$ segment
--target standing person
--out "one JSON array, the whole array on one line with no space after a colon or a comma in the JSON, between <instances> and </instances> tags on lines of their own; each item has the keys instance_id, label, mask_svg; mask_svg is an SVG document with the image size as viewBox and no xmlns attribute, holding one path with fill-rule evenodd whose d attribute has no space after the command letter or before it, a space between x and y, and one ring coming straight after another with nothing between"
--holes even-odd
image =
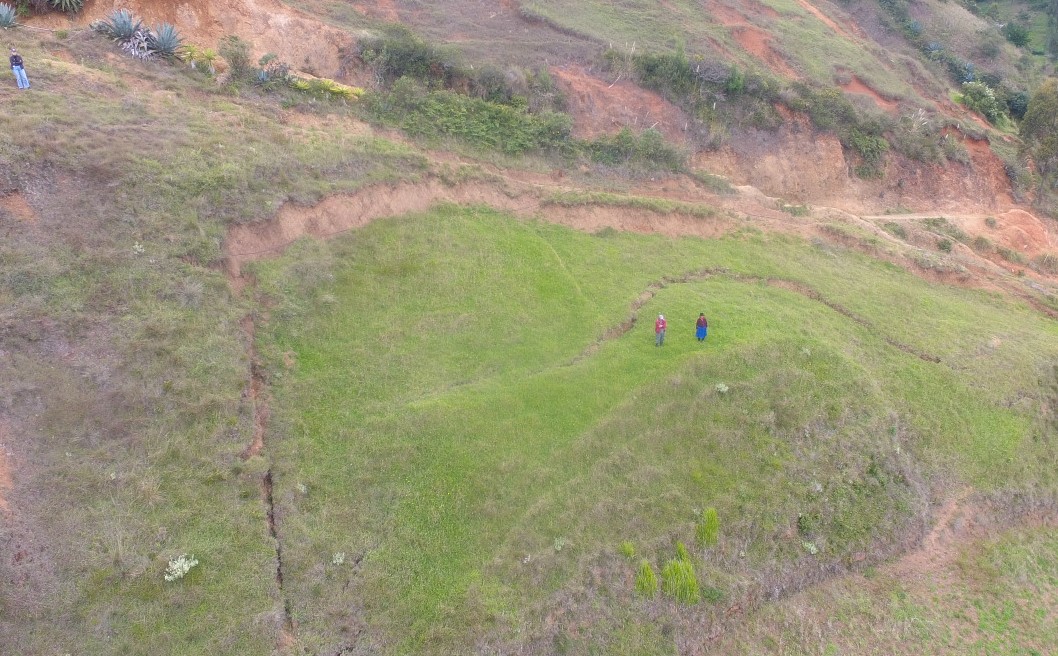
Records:
<instances>
[{"instance_id":1,"label":"standing person","mask_svg":"<svg viewBox=\"0 0 1058 656\"><path fill-rule=\"evenodd\" d=\"M704 313L701 312L696 322L696 336L699 342L704 341L707 336L708 323Z\"/></svg>"},{"instance_id":2,"label":"standing person","mask_svg":"<svg viewBox=\"0 0 1058 656\"><path fill-rule=\"evenodd\" d=\"M667 323L663 315L659 314L655 322L656 346L663 346L667 324Z\"/></svg>"},{"instance_id":3,"label":"standing person","mask_svg":"<svg viewBox=\"0 0 1058 656\"><path fill-rule=\"evenodd\" d=\"M30 89L30 84L28 78L25 72L23 59L18 53L15 48L11 48L10 65L15 77L19 89Z\"/></svg>"}]
</instances>

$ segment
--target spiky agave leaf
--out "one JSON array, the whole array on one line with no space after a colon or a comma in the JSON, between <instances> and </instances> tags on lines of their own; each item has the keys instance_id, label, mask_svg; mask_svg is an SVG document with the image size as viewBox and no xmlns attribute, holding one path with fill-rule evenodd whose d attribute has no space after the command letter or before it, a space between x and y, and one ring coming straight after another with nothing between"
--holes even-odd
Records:
<instances>
[{"instance_id":1,"label":"spiky agave leaf","mask_svg":"<svg viewBox=\"0 0 1058 656\"><path fill-rule=\"evenodd\" d=\"M148 40L148 44L152 52L160 56L171 58L176 56L183 40L176 28L172 24L166 23L162 23L149 33Z\"/></svg>"},{"instance_id":2,"label":"spiky agave leaf","mask_svg":"<svg viewBox=\"0 0 1058 656\"><path fill-rule=\"evenodd\" d=\"M58 11L66 13L74 13L78 12L83 8L84 0L51 0L52 6Z\"/></svg>"},{"instance_id":3,"label":"spiky agave leaf","mask_svg":"<svg viewBox=\"0 0 1058 656\"><path fill-rule=\"evenodd\" d=\"M8 28L15 27L17 23L17 13L15 7L5 3L0 3L0 28Z\"/></svg>"},{"instance_id":4,"label":"spiky agave leaf","mask_svg":"<svg viewBox=\"0 0 1058 656\"><path fill-rule=\"evenodd\" d=\"M106 19L93 24L92 28L120 43L124 43L132 39L135 34L143 28L142 23L127 8L112 12Z\"/></svg>"}]
</instances>

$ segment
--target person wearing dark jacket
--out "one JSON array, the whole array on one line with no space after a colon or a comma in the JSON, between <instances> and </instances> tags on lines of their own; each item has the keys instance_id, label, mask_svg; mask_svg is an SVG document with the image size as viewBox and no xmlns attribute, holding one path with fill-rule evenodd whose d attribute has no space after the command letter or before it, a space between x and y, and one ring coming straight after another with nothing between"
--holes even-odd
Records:
<instances>
[{"instance_id":1,"label":"person wearing dark jacket","mask_svg":"<svg viewBox=\"0 0 1058 656\"><path fill-rule=\"evenodd\" d=\"M19 89L30 89L30 84L25 71L23 58L18 53L15 48L11 48L10 65L15 77Z\"/></svg>"},{"instance_id":2,"label":"person wearing dark jacket","mask_svg":"<svg viewBox=\"0 0 1058 656\"><path fill-rule=\"evenodd\" d=\"M706 340L707 335L708 323L704 313L701 312L696 322L696 336L699 342Z\"/></svg>"}]
</instances>

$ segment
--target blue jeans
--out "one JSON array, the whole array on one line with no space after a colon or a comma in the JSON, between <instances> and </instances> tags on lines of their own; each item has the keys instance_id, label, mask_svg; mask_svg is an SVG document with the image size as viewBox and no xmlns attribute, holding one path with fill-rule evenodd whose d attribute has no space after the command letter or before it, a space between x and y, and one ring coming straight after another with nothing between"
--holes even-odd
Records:
<instances>
[{"instance_id":1,"label":"blue jeans","mask_svg":"<svg viewBox=\"0 0 1058 656\"><path fill-rule=\"evenodd\" d=\"M19 89L27 89L31 87L27 76L23 66L16 66L12 68Z\"/></svg>"},{"instance_id":2,"label":"blue jeans","mask_svg":"<svg viewBox=\"0 0 1058 656\"><path fill-rule=\"evenodd\" d=\"M656 346L663 346L665 335L665 330L661 330L656 332Z\"/></svg>"}]
</instances>

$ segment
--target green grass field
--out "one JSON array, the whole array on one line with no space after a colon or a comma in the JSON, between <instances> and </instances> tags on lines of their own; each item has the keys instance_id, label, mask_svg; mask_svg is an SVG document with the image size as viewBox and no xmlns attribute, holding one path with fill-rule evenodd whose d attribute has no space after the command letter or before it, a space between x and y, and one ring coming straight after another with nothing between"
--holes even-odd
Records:
<instances>
[{"instance_id":1,"label":"green grass field","mask_svg":"<svg viewBox=\"0 0 1058 656\"><path fill-rule=\"evenodd\" d=\"M636 653L662 624L713 615L759 586L796 580L797 572L902 542L926 500L945 486L966 482L984 491L1024 486L1053 487L1053 455L1040 434L1038 381L1058 354L1057 327L1023 308L984 294L935 287L857 255L749 233L713 242L604 234L597 237L543 224L518 222L490 211L445 207L425 215L387 221L330 244L305 243L280 260L253 267L271 316L260 343L273 371L273 461L286 582L301 640L310 651L334 649L358 629L387 653L453 653L481 644L506 645L551 640L576 652ZM719 509L722 544L707 551L693 548L711 600L687 612L631 597L633 566L615 552L626 539L659 570L678 539L693 545L696 516L708 505ZM631 331L591 349L596 339L627 318L630 304L654 281L706 267L731 272L662 288L643 307ZM748 276L794 280L862 318L858 322L800 293L754 280ZM653 347L652 317L662 311L671 321L667 346ZM693 320L701 310L710 316L711 335L704 345L693 339ZM942 358L940 364L922 360L885 342L887 337ZM579 621L592 623L588 633L572 630Z\"/></svg>"},{"instance_id":2,"label":"green grass field","mask_svg":"<svg viewBox=\"0 0 1058 656\"><path fill-rule=\"evenodd\" d=\"M907 653L1047 653L1055 649L1054 619L1029 600L1057 598L1054 538L1029 526L965 548L957 575L935 588L885 577L884 563L926 527L928 505L967 485L999 503L1052 499L1057 488L1054 450L1058 324L1007 296L930 283L852 250L747 229L719 240L675 239L605 230L593 235L475 207L442 206L423 214L382 220L330 242L299 241L283 257L248 266L257 280L239 294L224 277L222 247L229 224L261 221L287 201L307 206L334 193L431 176L457 184L461 175L354 119L350 108L220 85L182 66L126 60L101 36L20 31L6 34L32 64L33 93L2 90L0 160L0 386L1 494L10 511L0 509L0 654L195 654L476 653L673 654L737 604L745 620L716 651L781 652L769 637L786 630L794 653L862 653L864 641L897 636ZM626 194L630 171L563 177L595 187L542 194L543 211L581 205L714 220L708 206ZM683 542L698 576L700 602L689 606L634 592L642 558L661 576ZM264 360L260 381L272 411L262 455L241 458L254 433L251 351L254 343ZM344 26L376 26L342 3L304 0ZM483 161L548 171L569 163L476 153ZM192 553L200 564L180 581L164 581L167 562ZM720 541L708 547L696 537L709 507L720 516ZM846 619L814 633L803 603ZM658 311L670 318L668 345L654 348L651 323ZM704 345L693 340L693 319L704 310L712 331ZM269 531L265 473L273 480L277 542ZM793 594L851 566L863 571ZM256 321L256 342L242 331L247 315ZM680 1L673 16L689 17L693 3ZM783 600L756 610L775 590ZM598 2L577 11L610 12Z\"/></svg>"}]
</instances>

